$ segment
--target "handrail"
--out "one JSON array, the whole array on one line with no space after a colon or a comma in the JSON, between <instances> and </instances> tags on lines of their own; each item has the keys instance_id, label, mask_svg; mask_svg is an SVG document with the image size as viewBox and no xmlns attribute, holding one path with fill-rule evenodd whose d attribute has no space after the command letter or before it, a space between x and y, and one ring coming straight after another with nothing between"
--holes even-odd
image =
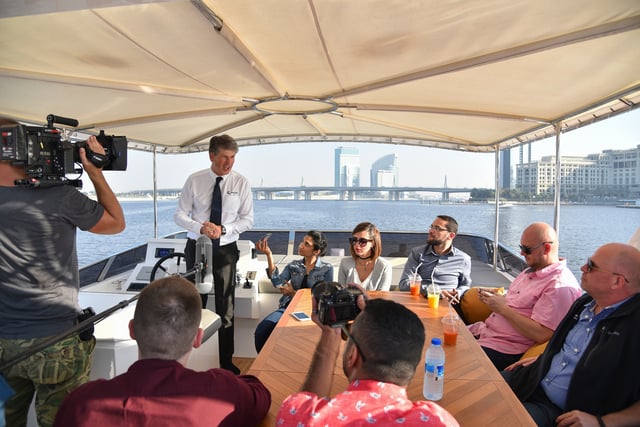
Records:
<instances>
[{"instance_id":1,"label":"handrail","mask_svg":"<svg viewBox=\"0 0 640 427\"><path fill-rule=\"evenodd\" d=\"M118 310L122 309L138 299L140 294L138 293L128 300L124 300L98 314L96 314L80 322L70 329L64 332L50 338L30 348L26 351L0 365L0 372L30 357L55 343L64 339L72 335L77 332L81 332L91 327L95 324L103 320ZM200 266L196 264L193 269L179 275L182 277L187 277L195 275L199 270Z\"/></svg>"},{"instance_id":2,"label":"handrail","mask_svg":"<svg viewBox=\"0 0 640 427\"><path fill-rule=\"evenodd\" d=\"M30 348L25 352L7 361L0 366L0 372L28 358L53 344L66 338L74 334L74 333L83 331L87 329L110 315L114 312L118 310L126 307L139 298L139 294L137 294L128 300L124 300L104 311L80 322L70 329L62 333L52 337Z\"/></svg>"}]
</instances>

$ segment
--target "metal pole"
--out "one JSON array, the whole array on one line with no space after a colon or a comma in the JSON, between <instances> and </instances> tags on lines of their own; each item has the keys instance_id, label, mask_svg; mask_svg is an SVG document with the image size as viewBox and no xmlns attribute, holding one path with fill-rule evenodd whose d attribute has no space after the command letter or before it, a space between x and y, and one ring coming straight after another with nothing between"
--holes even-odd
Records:
<instances>
[{"instance_id":1,"label":"metal pole","mask_svg":"<svg viewBox=\"0 0 640 427\"><path fill-rule=\"evenodd\" d=\"M157 239L158 237L158 220L157 197L157 166L156 162L157 152L157 147L155 144L153 147L153 155L152 153L153 159L153 207L154 233L154 238Z\"/></svg>"},{"instance_id":2,"label":"metal pole","mask_svg":"<svg viewBox=\"0 0 640 427\"><path fill-rule=\"evenodd\" d=\"M555 183L554 206L554 227L558 236L559 236L559 219L561 183L561 169L560 146L561 122L555 122L556 142L556 146Z\"/></svg>"},{"instance_id":3,"label":"metal pole","mask_svg":"<svg viewBox=\"0 0 640 427\"><path fill-rule=\"evenodd\" d=\"M128 300L124 300L108 309L102 312L80 322L67 331L57 335L39 344L29 348L23 353L7 361L0 366L0 371L5 370L14 365L26 359L48 347L76 333L84 330L92 326L110 315L116 311L124 308L139 298L139 293Z\"/></svg>"},{"instance_id":4,"label":"metal pole","mask_svg":"<svg viewBox=\"0 0 640 427\"><path fill-rule=\"evenodd\" d=\"M497 264L499 243L499 212L500 190L500 185L499 180L500 176L499 172L500 168L499 149L496 145L495 152L495 169L494 173L495 177L495 213L494 236L493 266L494 270L497 270Z\"/></svg>"},{"instance_id":5,"label":"metal pole","mask_svg":"<svg viewBox=\"0 0 640 427\"><path fill-rule=\"evenodd\" d=\"M139 298L140 292L129 299L122 301L98 314L95 315L80 322L67 331L54 336L49 339L29 348L23 353L18 355L12 359L6 361L0 365L0 371L5 370L14 365L26 359L52 345L78 332L83 331L103 320L115 312L128 306ZM201 273L203 267L201 263L196 263L192 269L178 276L187 278Z\"/></svg>"}]
</instances>

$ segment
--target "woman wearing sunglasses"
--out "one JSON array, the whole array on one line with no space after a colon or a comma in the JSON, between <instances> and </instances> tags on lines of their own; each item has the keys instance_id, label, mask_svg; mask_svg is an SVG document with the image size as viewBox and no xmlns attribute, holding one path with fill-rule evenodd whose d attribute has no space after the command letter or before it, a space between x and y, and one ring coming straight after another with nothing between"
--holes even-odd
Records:
<instances>
[{"instance_id":1,"label":"woman wearing sunglasses","mask_svg":"<svg viewBox=\"0 0 640 427\"><path fill-rule=\"evenodd\" d=\"M390 262L380 257L382 250L380 233L376 226L369 222L362 222L355 227L352 232L352 236L349 240L351 257L342 259L339 268L338 282L341 284L354 283L361 285L366 290L382 290L387 291L390 289L392 276L392 268Z\"/></svg>"}]
</instances>

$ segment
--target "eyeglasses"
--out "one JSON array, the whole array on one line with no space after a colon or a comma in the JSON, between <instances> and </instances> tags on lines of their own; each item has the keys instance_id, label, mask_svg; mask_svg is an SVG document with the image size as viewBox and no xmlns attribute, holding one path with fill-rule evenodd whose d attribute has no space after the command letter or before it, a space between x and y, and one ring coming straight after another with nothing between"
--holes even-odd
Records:
<instances>
[{"instance_id":1,"label":"eyeglasses","mask_svg":"<svg viewBox=\"0 0 640 427\"><path fill-rule=\"evenodd\" d=\"M527 254L528 255L532 253L533 251L546 244L551 244L554 242L543 242L533 247L530 247L520 244L519 247L523 253Z\"/></svg>"},{"instance_id":2,"label":"eyeglasses","mask_svg":"<svg viewBox=\"0 0 640 427\"><path fill-rule=\"evenodd\" d=\"M359 353L363 362L366 362L366 358L360 347L357 342L353 336L350 332L351 327L352 323L349 323L341 326L342 333L341 336L343 340L345 340L349 339L353 342Z\"/></svg>"},{"instance_id":3,"label":"eyeglasses","mask_svg":"<svg viewBox=\"0 0 640 427\"><path fill-rule=\"evenodd\" d=\"M444 228L442 228L433 224L429 226L430 231L431 230L434 230L438 232L449 231L448 229Z\"/></svg>"},{"instance_id":4,"label":"eyeglasses","mask_svg":"<svg viewBox=\"0 0 640 427\"><path fill-rule=\"evenodd\" d=\"M587 272L591 273L594 269L609 273L613 275L619 276L623 278L627 283L630 283L628 279L623 275L619 273L613 272L609 270L604 269L595 265L591 258L589 257L586 264L587 266Z\"/></svg>"},{"instance_id":5,"label":"eyeglasses","mask_svg":"<svg viewBox=\"0 0 640 427\"><path fill-rule=\"evenodd\" d=\"M351 237L350 239L349 237L349 241L351 245L365 246L368 243L372 241L372 239L358 238Z\"/></svg>"}]
</instances>

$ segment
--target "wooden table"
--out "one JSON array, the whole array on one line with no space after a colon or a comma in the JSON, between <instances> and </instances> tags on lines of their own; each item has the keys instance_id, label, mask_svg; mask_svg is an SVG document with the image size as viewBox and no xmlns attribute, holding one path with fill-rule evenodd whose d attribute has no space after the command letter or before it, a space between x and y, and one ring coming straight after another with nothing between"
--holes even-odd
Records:
<instances>
[{"instance_id":1,"label":"wooden table","mask_svg":"<svg viewBox=\"0 0 640 427\"><path fill-rule=\"evenodd\" d=\"M438 403L449 411L463 427L495 425L524 426L536 425L468 330L462 326L455 346L444 346L446 354L444 396ZM275 426L275 418L283 400L289 395L298 391L304 381L317 342L320 336L320 330L312 321L300 322L289 315L294 311L302 311L311 315L311 298L309 289L299 290L248 373L258 377L272 393L272 404L268 415L260 426ZM407 292L376 292L369 292L369 297L389 299L405 305L420 317L426 328L425 347L433 337L444 337L440 319L449 312L448 303L442 300L439 309L429 309L425 297L411 295ZM424 350L423 357L417 368L415 376L407 388L408 397L413 401L425 400L422 394ZM347 380L343 373L340 355L335 366L331 397L347 388Z\"/></svg>"}]
</instances>

